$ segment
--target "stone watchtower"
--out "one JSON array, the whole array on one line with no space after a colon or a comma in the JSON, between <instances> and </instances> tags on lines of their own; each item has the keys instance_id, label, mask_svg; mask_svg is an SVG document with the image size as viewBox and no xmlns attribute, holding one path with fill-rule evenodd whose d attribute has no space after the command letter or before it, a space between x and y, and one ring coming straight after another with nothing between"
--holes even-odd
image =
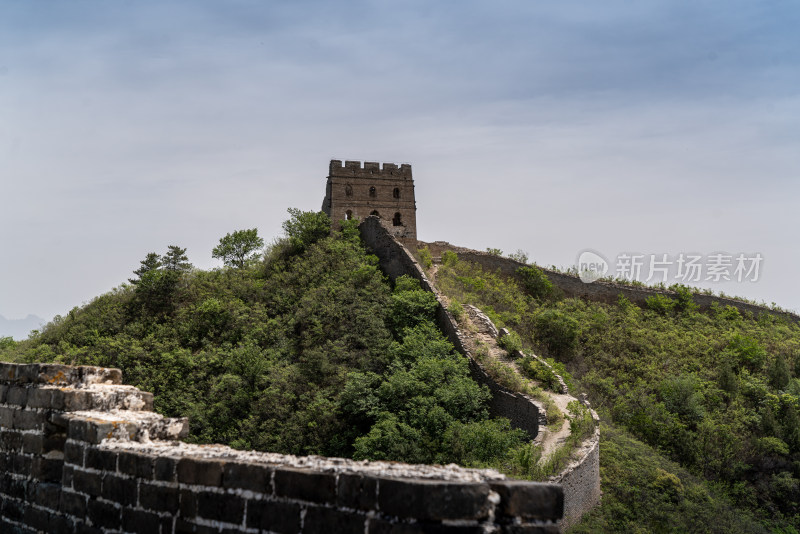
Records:
<instances>
[{"instance_id":1,"label":"stone watchtower","mask_svg":"<svg viewBox=\"0 0 800 534\"><path fill-rule=\"evenodd\" d=\"M359 161L345 161L343 165L341 160L331 160L327 180L326 195L323 202L322 211L329 215L335 228L339 228L341 220L356 219L362 220L369 215L377 215L385 227L405 245L416 249L416 208L411 167L408 163L400 165L384 163L381 169L380 163L366 162L362 166Z\"/></svg>"}]
</instances>

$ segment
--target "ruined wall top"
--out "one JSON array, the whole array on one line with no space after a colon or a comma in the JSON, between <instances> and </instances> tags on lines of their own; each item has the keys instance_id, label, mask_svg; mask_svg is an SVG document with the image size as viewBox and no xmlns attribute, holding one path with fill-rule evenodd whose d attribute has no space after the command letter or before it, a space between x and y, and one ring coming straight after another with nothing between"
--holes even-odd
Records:
<instances>
[{"instance_id":1,"label":"ruined wall top","mask_svg":"<svg viewBox=\"0 0 800 534\"><path fill-rule=\"evenodd\" d=\"M412 175L411 164L403 164L399 165L392 163L383 163L382 169L380 163L376 162L364 162L363 164L359 161L352 161L330 160L329 177L351 177L374 178L404 178L411 179Z\"/></svg>"}]
</instances>

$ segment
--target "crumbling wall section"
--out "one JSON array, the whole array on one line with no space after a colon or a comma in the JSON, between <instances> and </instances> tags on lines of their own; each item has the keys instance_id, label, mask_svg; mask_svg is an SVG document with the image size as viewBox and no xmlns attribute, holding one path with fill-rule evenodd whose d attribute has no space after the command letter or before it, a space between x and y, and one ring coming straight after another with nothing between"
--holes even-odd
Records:
<instances>
[{"instance_id":1,"label":"crumbling wall section","mask_svg":"<svg viewBox=\"0 0 800 534\"><path fill-rule=\"evenodd\" d=\"M152 395L121 384L121 371L114 369L53 365L1 363L0 368L0 532L17 534L108 533L280 533L355 532L361 533L482 532L556 532L564 508L560 485L511 482L495 471L381 462L359 462L337 458L303 457L233 450L221 445L189 445L178 440L188 432L186 418L165 418L152 412Z\"/></svg>"}]
</instances>

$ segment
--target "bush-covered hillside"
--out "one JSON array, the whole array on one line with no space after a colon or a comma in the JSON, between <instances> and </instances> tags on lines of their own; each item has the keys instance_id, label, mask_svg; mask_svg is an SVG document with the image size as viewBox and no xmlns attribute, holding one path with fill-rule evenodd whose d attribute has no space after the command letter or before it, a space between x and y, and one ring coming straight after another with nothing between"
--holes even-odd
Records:
<instances>
[{"instance_id":1,"label":"bush-covered hillside","mask_svg":"<svg viewBox=\"0 0 800 534\"><path fill-rule=\"evenodd\" d=\"M466 362L432 325L436 301L413 280L401 278L393 289L377 267L377 258L366 252L352 223L331 237L328 218L322 214L290 210L291 218L283 225L286 233L262 258L256 255L262 243L255 230L243 230L226 235L212 253L228 266L208 272L192 269L183 249L173 245L164 255L149 253L128 283L55 320L31 339L17 344L6 340L0 348L0 359L121 367L125 381L155 394L155 409L167 416L189 416L192 441L224 443L237 447L279 452L432 463L497 464L524 442L505 420L488 420L486 406L488 392L470 379Z\"/></svg>"},{"instance_id":2,"label":"bush-covered hillside","mask_svg":"<svg viewBox=\"0 0 800 534\"><path fill-rule=\"evenodd\" d=\"M457 259L454 253L446 253L436 275L437 285L456 302L476 304L501 324L518 332L526 345L568 367L580 389L586 391L611 432L601 438L601 465L603 470L604 504L595 516L609 518L609 507L626 508L629 521L599 522L603 530L613 527L623 531L635 524L652 524L642 514L679 513L678 503L697 498L690 492L675 490L669 513L659 507L669 504L651 495L662 485L688 486L684 475L676 471L661 481L626 488L619 479L647 481L637 454L628 454L623 465L612 465L623 457L615 453L638 440L649 445L653 454L666 456L706 483L711 493L739 508L739 517L755 516L767 527L795 533L800 524L800 325L769 315L743 316L732 307L715 307L707 313L698 312L687 289L678 287L678 298L655 297L642 309L621 298L616 306L562 298L543 273L533 266L521 269L519 280L510 280ZM701 529L720 531L719 521ZM625 428L632 436L623 438L618 428Z\"/></svg>"}]
</instances>

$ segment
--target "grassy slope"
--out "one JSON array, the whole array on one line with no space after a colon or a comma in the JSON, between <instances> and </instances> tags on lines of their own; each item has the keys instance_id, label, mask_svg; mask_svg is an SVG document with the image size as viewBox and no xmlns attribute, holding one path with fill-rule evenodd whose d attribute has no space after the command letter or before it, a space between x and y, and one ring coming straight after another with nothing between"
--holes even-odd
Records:
<instances>
[{"instance_id":1,"label":"grassy slope","mask_svg":"<svg viewBox=\"0 0 800 534\"><path fill-rule=\"evenodd\" d=\"M477 304L498 322L515 330L530 347L565 364L599 411L613 441L606 441L601 451L606 498L599 514L605 518L604 528L626 531L631 524L652 525L652 518L664 516L676 525L690 495L679 493L677 506L663 508L650 486L642 483L649 477L637 471L649 469L638 455L621 456L610 452L635 448L631 436L620 442L621 427L649 446L647 456L661 463L668 457L699 478L708 489L710 498L733 503L740 518L755 516L768 527L792 529L797 526L800 501L800 420L797 415L800 386L800 327L767 316L756 320L724 308L703 315L684 302L657 300L644 310L623 301L614 306L560 298L533 277L529 288L448 256L437 272L437 285L458 302ZM635 514L634 520L618 522L612 518L624 508ZM637 486L637 491L623 490L619 476ZM751 526L744 518L739 530L751 530ZM637 504L640 498L652 503L646 507ZM678 475L669 464L661 469Z\"/></svg>"}]
</instances>

